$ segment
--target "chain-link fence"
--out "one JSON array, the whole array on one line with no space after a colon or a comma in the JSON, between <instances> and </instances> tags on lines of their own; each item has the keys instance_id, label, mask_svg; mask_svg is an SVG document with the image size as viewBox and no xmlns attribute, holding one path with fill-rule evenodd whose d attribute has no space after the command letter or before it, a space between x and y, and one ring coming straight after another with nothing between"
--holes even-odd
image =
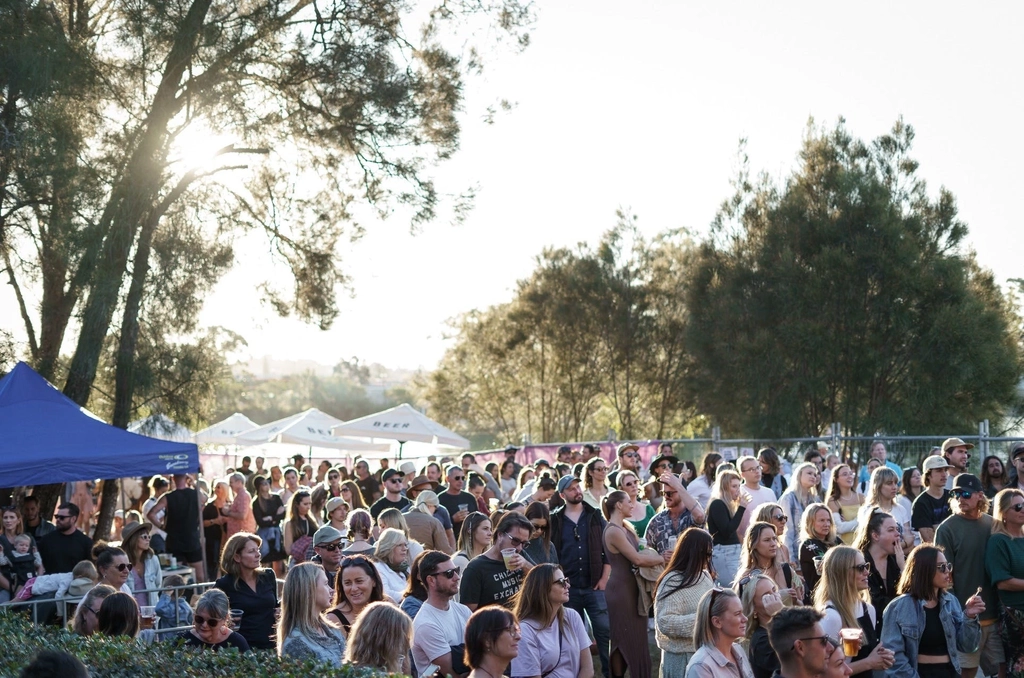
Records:
<instances>
[{"instance_id":1,"label":"chain-link fence","mask_svg":"<svg viewBox=\"0 0 1024 678\"><path fill-rule=\"evenodd\" d=\"M747 454L755 454L758 449L769 446L791 462L801 461L809 450L822 448L825 453L835 453L845 463L853 463L859 467L870 458L870 449L876 440L885 444L888 459L904 468L919 466L926 457L932 454L939 454L943 441L949 438L959 438L976 447L970 451L969 472L979 475L982 460L989 455L994 455L1007 462L1011 446L1022 439L988 435L988 421L980 422L977 432L953 434L914 436L895 436L889 435L861 436L830 435L822 437L765 438L723 438L716 427L711 438L700 438L672 440L674 452L680 459L698 462L706 452L717 451L729 460ZM834 424L832 430L841 431L841 425Z\"/></svg>"}]
</instances>

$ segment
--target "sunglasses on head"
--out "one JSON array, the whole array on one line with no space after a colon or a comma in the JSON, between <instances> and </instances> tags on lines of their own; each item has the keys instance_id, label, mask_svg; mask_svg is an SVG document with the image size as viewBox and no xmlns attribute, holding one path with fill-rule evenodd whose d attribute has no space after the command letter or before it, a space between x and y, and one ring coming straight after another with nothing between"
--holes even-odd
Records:
<instances>
[{"instance_id":1,"label":"sunglasses on head","mask_svg":"<svg viewBox=\"0 0 1024 678\"><path fill-rule=\"evenodd\" d=\"M221 623L222 619L211 617L205 617L197 613L194 616L194 621L196 626L200 627L204 625L208 626L210 628L214 628Z\"/></svg>"}]
</instances>

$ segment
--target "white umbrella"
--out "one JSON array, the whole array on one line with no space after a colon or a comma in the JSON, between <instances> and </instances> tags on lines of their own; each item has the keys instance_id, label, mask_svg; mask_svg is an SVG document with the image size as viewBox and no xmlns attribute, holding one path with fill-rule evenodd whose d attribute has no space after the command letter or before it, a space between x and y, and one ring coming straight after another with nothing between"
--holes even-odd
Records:
<instances>
[{"instance_id":1,"label":"white umbrella","mask_svg":"<svg viewBox=\"0 0 1024 678\"><path fill-rule=\"evenodd\" d=\"M198 444L217 444L228 445L237 444L236 437L241 434L255 429L260 426L244 415L239 413L235 413L227 418L208 427L194 434L193 441Z\"/></svg>"},{"instance_id":2,"label":"white umbrella","mask_svg":"<svg viewBox=\"0 0 1024 678\"><path fill-rule=\"evenodd\" d=\"M388 444L375 443L332 435L331 428L342 423L340 420L316 409L312 408L303 412L270 423L256 429L235 436L236 443L244 445L272 442L286 443L353 451L375 451L386 450L390 448Z\"/></svg>"},{"instance_id":3,"label":"white umbrella","mask_svg":"<svg viewBox=\"0 0 1024 678\"><path fill-rule=\"evenodd\" d=\"M403 404L384 411L353 420L337 426L332 429L336 436L344 435L387 439L400 441L399 459L401 457L401 446L406 442L412 441L462 449L470 449L471 443L465 438L427 417L408 404Z\"/></svg>"},{"instance_id":4,"label":"white umbrella","mask_svg":"<svg viewBox=\"0 0 1024 678\"><path fill-rule=\"evenodd\" d=\"M130 423L127 429L130 432L162 440L176 442L192 442L192 432L186 427L174 421L165 415L161 414L155 414L143 419Z\"/></svg>"}]
</instances>

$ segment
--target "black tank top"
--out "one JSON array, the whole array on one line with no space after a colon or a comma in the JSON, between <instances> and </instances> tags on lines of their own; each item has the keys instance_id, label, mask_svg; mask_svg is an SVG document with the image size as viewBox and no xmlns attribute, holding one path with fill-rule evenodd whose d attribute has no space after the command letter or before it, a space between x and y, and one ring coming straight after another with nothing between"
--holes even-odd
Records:
<instances>
[{"instance_id":1,"label":"black tank top","mask_svg":"<svg viewBox=\"0 0 1024 678\"><path fill-rule=\"evenodd\" d=\"M925 607L925 624L921 634L918 653L922 655L940 656L949 654L945 634L939 616L939 604L931 608Z\"/></svg>"},{"instance_id":2,"label":"black tank top","mask_svg":"<svg viewBox=\"0 0 1024 678\"><path fill-rule=\"evenodd\" d=\"M179 553L192 552L200 550L199 526L200 512L197 491L191 488L173 490L165 495L167 509L165 515L166 551L172 553Z\"/></svg>"},{"instance_id":3,"label":"black tank top","mask_svg":"<svg viewBox=\"0 0 1024 678\"><path fill-rule=\"evenodd\" d=\"M861 602L862 614L858 619L858 623L864 634L863 641L860 652L852 659L856 661L867 658L874 649L879 643L879 639L876 633L874 625L871 620L867 605ZM872 675L872 670L860 672L852 675L851 678L870 678Z\"/></svg>"}]
</instances>

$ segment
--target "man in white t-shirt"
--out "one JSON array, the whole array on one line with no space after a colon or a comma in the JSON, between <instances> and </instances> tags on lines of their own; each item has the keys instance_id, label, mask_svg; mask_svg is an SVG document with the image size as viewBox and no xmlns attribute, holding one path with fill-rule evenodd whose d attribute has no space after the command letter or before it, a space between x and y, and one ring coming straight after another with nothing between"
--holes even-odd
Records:
<instances>
[{"instance_id":1,"label":"man in white t-shirt","mask_svg":"<svg viewBox=\"0 0 1024 678\"><path fill-rule=\"evenodd\" d=\"M460 573L449 555L436 551L428 551L423 554L420 564L420 577L428 593L428 597L413 620L413 640L412 653L418 675L422 674L427 667L432 664L439 667L441 675L464 678L469 672L455 672L453 665L463 665L461 658L452 657L451 646L463 645L465 626L471 615L470 608L452 600L459 593Z\"/></svg>"},{"instance_id":2,"label":"man in white t-shirt","mask_svg":"<svg viewBox=\"0 0 1024 678\"><path fill-rule=\"evenodd\" d=\"M777 499L773 491L769 488L761 485L762 471L760 462L754 456L742 456L736 463L744 482L741 491L751 495L751 500L745 510L746 514L753 516L759 506L765 503L775 503Z\"/></svg>"}]
</instances>

